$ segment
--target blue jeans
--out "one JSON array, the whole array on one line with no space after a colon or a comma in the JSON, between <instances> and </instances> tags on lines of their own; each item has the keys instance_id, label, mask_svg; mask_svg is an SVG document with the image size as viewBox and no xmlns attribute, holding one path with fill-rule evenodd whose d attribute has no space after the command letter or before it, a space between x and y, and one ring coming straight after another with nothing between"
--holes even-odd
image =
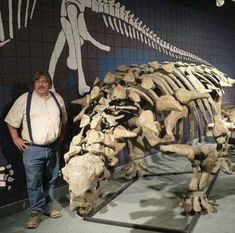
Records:
<instances>
[{"instance_id":1,"label":"blue jeans","mask_svg":"<svg viewBox=\"0 0 235 233\"><path fill-rule=\"evenodd\" d=\"M58 144L54 144L48 147L33 146L35 145L30 146L24 151L23 156L23 161L25 169L27 185L27 190L30 204L29 211L32 212L37 212L44 213L48 211L52 207L55 182L58 176L59 172Z\"/></svg>"}]
</instances>

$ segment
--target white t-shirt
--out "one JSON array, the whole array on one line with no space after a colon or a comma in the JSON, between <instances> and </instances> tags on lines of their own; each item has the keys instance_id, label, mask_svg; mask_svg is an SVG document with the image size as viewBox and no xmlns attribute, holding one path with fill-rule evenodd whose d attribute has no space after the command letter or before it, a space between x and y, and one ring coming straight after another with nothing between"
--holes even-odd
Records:
<instances>
[{"instance_id":1,"label":"white t-shirt","mask_svg":"<svg viewBox=\"0 0 235 233\"><path fill-rule=\"evenodd\" d=\"M61 123L66 125L67 119L67 115L65 106L64 102L62 98L58 93L54 93L61 107L62 111L62 118L60 118L60 111L54 99L50 93L46 98L40 97L34 90L33 93L31 103L30 113L31 127L32 131L33 143L40 145L46 145L51 143L55 141L59 136L61 127ZM26 113L26 106L28 93L25 93L19 97L15 102L8 113L4 121L16 128L20 128L22 125L22 130L21 135L24 140L31 142L29 135L27 124Z\"/></svg>"}]
</instances>

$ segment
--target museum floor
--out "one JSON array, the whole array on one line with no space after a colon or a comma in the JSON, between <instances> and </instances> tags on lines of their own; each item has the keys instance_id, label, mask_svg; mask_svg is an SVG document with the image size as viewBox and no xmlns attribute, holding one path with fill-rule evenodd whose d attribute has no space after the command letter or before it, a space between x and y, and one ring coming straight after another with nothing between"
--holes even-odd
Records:
<instances>
[{"instance_id":1,"label":"museum floor","mask_svg":"<svg viewBox=\"0 0 235 233\"><path fill-rule=\"evenodd\" d=\"M57 199L56 205L60 208L64 217L57 219L52 219L45 216L38 229L28 230L23 227L28 219L28 214L26 210L8 216L0 219L0 233L22 233L26 232L43 233L133 233L164 232L181 233L185 232L202 233L229 233L234 232L235 226L235 174L231 175L226 175L221 172L216 176L212 177L208 190L210 199L216 200L218 212L191 216L186 216L182 214L182 210L178 205L179 200L186 189L190 176L191 169L190 164L185 158L169 155L156 154L145 158L154 173L137 181L131 180L128 181L121 178L119 170L115 171L98 203L98 211L93 215L85 220L69 210L67 196L65 195ZM232 163L235 164L235 150L231 145L230 152Z\"/></svg>"}]
</instances>

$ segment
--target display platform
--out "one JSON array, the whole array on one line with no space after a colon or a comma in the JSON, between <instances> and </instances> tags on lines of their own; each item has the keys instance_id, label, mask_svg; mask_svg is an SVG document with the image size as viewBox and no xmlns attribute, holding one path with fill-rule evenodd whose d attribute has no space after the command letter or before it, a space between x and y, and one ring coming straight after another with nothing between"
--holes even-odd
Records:
<instances>
[{"instance_id":1,"label":"display platform","mask_svg":"<svg viewBox=\"0 0 235 233\"><path fill-rule=\"evenodd\" d=\"M83 233L150 233L160 232L181 233L229 233L234 232L235 225L234 221L235 195L235 173L228 175L221 172L214 183L213 181L209 187L210 193L209 197L217 203L217 213L210 213L203 215L186 216L181 214L182 209L177 206L178 202L185 190L190 177L191 169L191 165L186 158L173 155L155 154L146 158L146 162L151 168L153 173L145 177L141 180L124 180L120 172L120 168L115 169L113 176L108 182L101 197L98 201L98 205L95 213L84 221L84 218L78 216L76 212L72 212L69 208L68 192L65 193L63 197L58 198L55 204L57 208L61 210L63 218L54 219L44 216L39 228L31 230L26 229L24 226L28 219L27 209L0 219L0 228L1 233L13 233L17 232L24 233L53 233L57 232L64 233L72 233L76 232ZM235 146L231 145L229 149L229 153L232 163L235 164Z\"/></svg>"},{"instance_id":2,"label":"display platform","mask_svg":"<svg viewBox=\"0 0 235 233\"><path fill-rule=\"evenodd\" d=\"M122 175L119 169L113 174L114 178L111 179L106 187L102 196L99 200L98 205L95 212L90 216L83 219L87 221L104 224L113 225L130 228L139 229L157 232L188 233L192 231L200 215L201 214L189 215L185 215L182 208L179 207L179 203L183 196L187 191L187 186L191 176L191 164L185 158L174 155L166 155L159 153L146 158L146 162L151 169L152 173L146 175L140 179L134 179L127 181L121 178ZM207 192L209 193L215 182L218 175L217 173L216 175L211 177Z\"/></svg>"}]
</instances>

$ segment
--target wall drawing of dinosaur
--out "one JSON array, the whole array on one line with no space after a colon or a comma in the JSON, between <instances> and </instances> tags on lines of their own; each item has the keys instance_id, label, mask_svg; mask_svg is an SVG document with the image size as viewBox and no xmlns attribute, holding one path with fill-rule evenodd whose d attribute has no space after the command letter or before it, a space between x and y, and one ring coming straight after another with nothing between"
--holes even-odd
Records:
<instances>
[{"instance_id":1,"label":"wall drawing of dinosaur","mask_svg":"<svg viewBox=\"0 0 235 233\"><path fill-rule=\"evenodd\" d=\"M90 41L94 45L99 48L106 51L110 50L110 46L103 45L93 38L88 31L84 17L84 13L87 1L69 0L62 0L61 7L61 21L62 29L58 36L51 58L49 66L49 72L52 78L54 77L55 68L61 53L66 41L67 41L69 48L69 55L67 59L67 66L72 70L77 70L79 79L78 84L78 90L80 94L84 94L90 90L90 87L86 83L85 77L82 66L82 62L81 47L84 43L84 41Z\"/></svg>"},{"instance_id":2,"label":"wall drawing of dinosaur","mask_svg":"<svg viewBox=\"0 0 235 233\"><path fill-rule=\"evenodd\" d=\"M0 166L0 190L3 189L11 190L12 186L11 185L11 181L12 183L15 179L12 177L14 174L14 170L13 172L12 166L13 165L9 164L5 166Z\"/></svg>"},{"instance_id":3,"label":"wall drawing of dinosaur","mask_svg":"<svg viewBox=\"0 0 235 233\"><path fill-rule=\"evenodd\" d=\"M0 47L4 46L7 43L11 40L14 39L14 28L13 19L14 21L13 14L13 0L8 0L8 29L4 27L2 16L2 12L0 8ZM37 0L32 0L34 1L29 0L25 0L25 8L24 10L22 0L18 0L17 3L17 29L21 29L22 26L27 27L29 19L32 19ZM30 3L31 1L32 5Z\"/></svg>"},{"instance_id":4,"label":"wall drawing of dinosaur","mask_svg":"<svg viewBox=\"0 0 235 233\"><path fill-rule=\"evenodd\" d=\"M61 9L61 23L62 29L58 36L54 49L51 56L49 67L49 72L52 78L54 78L55 69L59 58L65 44L67 42L69 49L69 55L67 59L67 66L72 70L77 70L78 74L78 93L81 95L89 91L90 87L86 83L84 72L83 73L81 47L85 41L89 41L98 48L105 51L110 51L110 47L99 42L89 33L86 23L84 15L86 8L90 8L94 12L101 13L103 16L103 20L106 26L107 27L125 36L139 40L158 52L163 53L178 60L186 60L186 61L202 63L209 65L209 63L195 55L181 49L165 41L158 36L158 34L153 31L138 18L118 2L114 0L62 0Z\"/></svg>"},{"instance_id":5,"label":"wall drawing of dinosaur","mask_svg":"<svg viewBox=\"0 0 235 233\"><path fill-rule=\"evenodd\" d=\"M60 16L61 30L57 38L50 60L48 69L53 80L56 69L57 62L66 43L67 43L69 50L69 54L67 58L67 66L69 69L77 71L78 79L78 91L81 95L89 91L90 87L87 85L83 69L81 49L85 41L89 41L96 47L107 52L111 50L110 46L102 44L91 35L87 26L84 15L86 8L90 8L92 11L102 15L105 26L110 29L132 39L139 40L154 50L178 60L185 60L191 62L203 63L207 65L211 65L208 62L193 54L177 47L162 39L157 33L152 30L141 20L115 0L61 0L61 2L56 4L61 4ZM28 26L30 18L31 20L38 0L8 0L8 22L10 23L4 25L2 17L2 11L0 8L0 47L3 46L14 38L14 27L13 20L17 21L17 29ZM13 1L17 4L17 12L14 14ZM15 14L18 19L13 19Z\"/></svg>"},{"instance_id":6,"label":"wall drawing of dinosaur","mask_svg":"<svg viewBox=\"0 0 235 233\"><path fill-rule=\"evenodd\" d=\"M12 187L11 184L15 179L13 177L15 172L14 171L11 162L10 164L4 156L2 152L2 150L0 146L0 191L4 189L11 190Z\"/></svg>"},{"instance_id":7,"label":"wall drawing of dinosaur","mask_svg":"<svg viewBox=\"0 0 235 233\"><path fill-rule=\"evenodd\" d=\"M216 0L216 6L219 7L223 6L225 2L225 0ZM231 0L234 2L235 2L235 0Z\"/></svg>"}]
</instances>

